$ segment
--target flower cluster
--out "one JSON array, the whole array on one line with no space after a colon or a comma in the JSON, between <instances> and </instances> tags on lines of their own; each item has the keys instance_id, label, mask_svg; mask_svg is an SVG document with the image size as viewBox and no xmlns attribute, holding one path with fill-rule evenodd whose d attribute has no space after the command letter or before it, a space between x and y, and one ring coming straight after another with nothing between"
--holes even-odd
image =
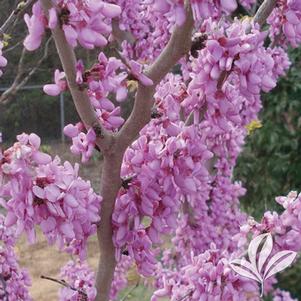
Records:
<instances>
[{"instance_id":1,"label":"flower cluster","mask_svg":"<svg viewBox=\"0 0 301 301\"><path fill-rule=\"evenodd\" d=\"M62 27L68 42L71 46L75 47L79 41L81 46L88 49L92 49L95 47L103 47L108 43L106 38L110 33L112 29L110 23L111 19L120 16L121 10L119 6L103 1L83 1L75 0L71 1L57 0L56 4L61 10L60 19L62 23Z\"/></svg>"},{"instance_id":2,"label":"flower cluster","mask_svg":"<svg viewBox=\"0 0 301 301\"><path fill-rule=\"evenodd\" d=\"M236 275L229 266L228 254L224 254L211 243L211 247L205 252L198 255L191 255L191 263L176 271L170 271L162 270L160 274L163 278L159 289L155 291L151 299L153 301L157 301L159 297L168 297L169 300L173 301L185 299L191 301L204 300L242 300L259 301L260 299L258 287L256 282L251 282L243 278Z\"/></svg>"},{"instance_id":3,"label":"flower cluster","mask_svg":"<svg viewBox=\"0 0 301 301\"><path fill-rule=\"evenodd\" d=\"M84 128L83 124L82 123L78 123L75 125L70 124L64 127L64 134L71 138L72 138L72 145L70 149L72 153L78 155L82 154L82 162L84 163L88 161L91 157L93 155L93 151L95 147L96 139L96 135L93 129L91 128L85 133L83 132Z\"/></svg>"},{"instance_id":4,"label":"flower cluster","mask_svg":"<svg viewBox=\"0 0 301 301\"><path fill-rule=\"evenodd\" d=\"M300 45L301 41L301 0L281 0L277 2L277 7L273 11L269 18L268 17L268 22L271 26L270 32L273 40L286 44L285 37L292 47L296 48Z\"/></svg>"},{"instance_id":5,"label":"flower cluster","mask_svg":"<svg viewBox=\"0 0 301 301\"><path fill-rule=\"evenodd\" d=\"M9 227L16 224L16 232L17 236L24 232L26 232L30 242L35 242L35 225L40 225L43 232L51 244L57 241L61 249L67 244L67 251L77 254L84 258L87 238L96 231L96 223L99 222L99 212L101 198L94 193L89 182L83 181L78 175L78 164L73 167L68 161L61 165L58 156L53 161L49 155L39 151L40 143L40 138L34 134L27 135L23 134L17 137L18 141L10 148L4 151L2 157L0 164L0 177L2 184L0 190L0 194L3 206L7 209L5 224Z\"/></svg>"},{"instance_id":6,"label":"flower cluster","mask_svg":"<svg viewBox=\"0 0 301 301\"><path fill-rule=\"evenodd\" d=\"M69 261L65 266L61 268L60 277L66 282L66 286L59 290L59 301L78 301L80 300L85 301L91 301L95 300L96 295L95 280L95 275L91 268L85 263L77 263L73 261Z\"/></svg>"},{"instance_id":7,"label":"flower cluster","mask_svg":"<svg viewBox=\"0 0 301 301\"><path fill-rule=\"evenodd\" d=\"M192 81L188 88L193 99L189 100L190 104L195 106L195 102L198 102L206 97L210 103L215 103L215 99L219 97L222 104L220 114L223 115L228 114L232 115L233 120L239 118L239 112L235 111L235 107L224 96L224 94L232 94L232 86L237 86L241 91L242 96L255 99L258 96L261 90L267 92L276 86L276 77L273 73L274 61L269 51L263 47L263 42L268 33L265 32L261 33L258 28L254 27L249 34L247 29L251 26L248 20L241 21L236 21L229 26L225 25L224 29L219 29L216 23L207 22L205 28L214 34L208 36L208 39L205 45L206 47L200 51L198 57L192 61L192 67L193 76Z\"/></svg>"},{"instance_id":8,"label":"flower cluster","mask_svg":"<svg viewBox=\"0 0 301 301\"><path fill-rule=\"evenodd\" d=\"M111 298L115 299L118 293L127 283L126 271L134 265L142 276L155 276L155 290L152 301L165 296L172 300L243 300L258 301L260 297L257 284L234 274L229 265L232 256L237 256L244 250L248 235L271 231L279 249L300 250L301 246L297 239L301 230L299 215L301 208L301 196L295 193L276 199L285 209L282 214L266 212L260 224L250 219L239 209L239 198L246 192L240 182L233 181L233 170L249 130L253 128L261 106L260 92L268 92L276 86L277 79L285 73L290 64L286 53L282 47L265 47L265 40L270 32L263 32L247 18L231 20L220 16L232 14L238 6L237 0L195 0L191 2L196 29L192 52L180 61L180 75L168 74L155 90L152 119L140 132L139 138L125 151L121 170L122 186L118 193L112 218L113 236L118 264L111 289ZM144 74L142 62L151 63L166 44L175 25L180 27L186 20L184 0L127 1L123 0L102 1L92 0L52 0L53 7L46 14L39 0L33 5L32 16L24 15L29 32L24 44L29 51L39 47L45 31L60 25L71 47L81 46L87 49L105 46L109 40L120 42L121 51L115 50L118 58L108 57L101 51L96 63L87 71L82 61L78 61L75 67L77 89L86 92L98 122L108 131L116 133L124 122L118 104L126 99L129 93L128 83L132 81L139 82L140 87L153 85L153 81ZM58 242L60 248L84 258L87 238L95 232L99 217L101 198L94 193L90 184L78 177L78 166L55 159L40 151L39 136L22 134L12 147L0 153L0 202L7 211L4 227L15 227L16 236L26 232L31 242L35 240L35 225L39 225L50 243ZM66 287L60 291L60 300L93 300L96 294L94 273L83 263L69 262L60 275L66 279ZM270 18L272 36L276 41L283 33L295 48L300 42L300 17L301 5L299 0L279 0ZM86 162L92 155L97 140L96 125L90 128L80 123L67 125L63 132L72 139L71 152L82 156L82 162ZM64 73L56 69L53 84L44 85L44 92L54 97L69 88ZM18 272L21 278L12 282L14 294L28 284L26 276ZM277 290L274 294L274 300L292 300L288 294ZM164 235L172 236L168 250L162 253L158 247L165 243ZM128 38L121 42L117 33L111 30L116 25ZM243 0L239 3L249 10L255 0ZM0 43L0 69L6 65ZM276 280L271 278L266 287L266 292L272 292L272 285ZM7 254L1 254L5 263L9 261Z\"/></svg>"},{"instance_id":9,"label":"flower cluster","mask_svg":"<svg viewBox=\"0 0 301 301\"><path fill-rule=\"evenodd\" d=\"M298 195L295 191L291 191L286 197L282 196L276 198L277 203L284 207L284 211L280 214L274 212L266 211L261 221L262 222L257 223L251 218L243 225L241 227L240 233L235 236L235 239L238 241L239 245L243 245L247 243L247 238L249 234L257 235L266 232L270 232L274 236L276 248L280 250L284 250L301 251L301 244L296 238L300 236L301 230L301 224L299 218L301 207L301 194Z\"/></svg>"},{"instance_id":10,"label":"flower cluster","mask_svg":"<svg viewBox=\"0 0 301 301\"><path fill-rule=\"evenodd\" d=\"M32 10L32 16L26 15L24 16L29 32L29 34L24 42L26 49L31 51L37 49L40 45L46 28L53 29L59 24L62 28L68 42L72 47L76 47L78 43L83 47L88 49L92 49L96 47L104 47L107 43L107 38L112 29L110 24L110 20L120 15L121 11L119 6L102 1L88 1L54 0L54 7L49 10L49 15L45 16L40 0L35 3Z\"/></svg>"},{"instance_id":11,"label":"flower cluster","mask_svg":"<svg viewBox=\"0 0 301 301\"><path fill-rule=\"evenodd\" d=\"M191 127L187 128L170 120L165 116L151 122L141 133L140 137L125 154L122 174L125 184L117 199L113 218L113 222L115 230L114 241L118 249L119 254L125 249L135 261L139 271L144 275L151 275L154 271L156 262L155 253L152 249L153 244L161 243L160 235L175 230L177 223L177 213L183 199L182 195L190 196L194 200L199 195L206 197L207 184L209 180L208 172L203 166L212 156L203 143L195 128ZM168 95L170 91L166 90L168 83L166 82L156 94L158 98L157 103L159 115L170 111L161 97ZM178 102L170 99L169 105L180 108ZM173 92L177 96L182 94L182 90L175 88ZM177 120L177 115L169 116L173 121Z\"/></svg>"},{"instance_id":12,"label":"flower cluster","mask_svg":"<svg viewBox=\"0 0 301 301\"><path fill-rule=\"evenodd\" d=\"M27 50L32 51L38 48L41 44L43 36L45 32L45 27L52 29L56 27L58 21L57 16L56 10L52 7L49 11L49 18L46 17L42 8L40 0L33 5L32 11L32 15L31 17L27 14L24 15L24 19L28 28L29 33L24 41L24 45Z\"/></svg>"},{"instance_id":13,"label":"flower cluster","mask_svg":"<svg viewBox=\"0 0 301 301\"><path fill-rule=\"evenodd\" d=\"M31 285L31 281L28 274L25 270L20 268L17 261L17 257L15 253L14 248L16 240L15 235L15 229L12 227L7 227L5 224L5 217L0 213L0 299L2 300L15 301L13 300L33 301L29 295L28 289Z\"/></svg>"},{"instance_id":14,"label":"flower cluster","mask_svg":"<svg viewBox=\"0 0 301 301\"><path fill-rule=\"evenodd\" d=\"M63 72L61 72L57 69L56 68L54 75L54 84L48 84L44 85L43 89L45 93L51 96L56 96L58 95L67 89L67 83L65 79L65 73Z\"/></svg>"},{"instance_id":15,"label":"flower cluster","mask_svg":"<svg viewBox=\"0 0 301 301\"><path fill-rule=\"evenodd\" d=\"M215 18L220 17L222 13L229 14L236 10L237 6L237 0L223 0L219 1L201 0L192 1L192 7L194 18L195 20L199 20L203 18L207 18L211 17ZM184 8L183 1L176 0L172 1L164 0L154 0L154 8L164 14L173 19L175 24L181 26L184 22L186 17Z\"/></svg>"}]
</instances>

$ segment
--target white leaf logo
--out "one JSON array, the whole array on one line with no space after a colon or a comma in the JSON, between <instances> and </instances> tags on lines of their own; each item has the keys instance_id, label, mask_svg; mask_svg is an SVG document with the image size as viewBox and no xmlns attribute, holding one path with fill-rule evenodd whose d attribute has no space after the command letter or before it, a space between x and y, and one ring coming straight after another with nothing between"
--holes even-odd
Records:
<instances>
[{"instance_id":1,"label":"white leaf logo","mask_svg":"<svg viewBox=\"0 0 301 301\"><path fill-rule=\"evenodd\" d=\"M297 253L293 251L287 250L281 251L272 256L272 258L267 262L268 259L273 249L273 239L271 233L266 233L256 236L250 243L248 248L248 252L249 262L245 259L236 259L230 262L230 267L238 274L242 276L256 281L261 284L261 297L263 296L264 284L265 280L288 267L293 262L296 257Z\"/></svg>"}]
</instances>

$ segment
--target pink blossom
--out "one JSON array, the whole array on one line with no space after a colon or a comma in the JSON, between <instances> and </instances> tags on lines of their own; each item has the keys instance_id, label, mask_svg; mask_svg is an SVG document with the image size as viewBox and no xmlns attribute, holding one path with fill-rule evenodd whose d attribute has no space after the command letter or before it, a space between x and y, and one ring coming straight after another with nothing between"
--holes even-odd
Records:
<instances>
[{"instance_id":1,"label":"pink blossom","mask_svg":"<svg viewBox=\"0 0 301 301\"><path fill-rule=\"evenodd\" d=\"M55 84L50 84L44 85L43 90L45 93L51 96L56 96L67 89L67 83L65 79L65 74L64 72L60 72L57 68L55 71L54 78L54 80Z\"/></svg>"},{"instance_id":2,"label":"pink blossom","mask_svg":"<svg viewBox=\"0 0 301 301\"><path fill-rule=\"evenodd\" d=\"M2 76L3 72L1 69L2 68L6 66L7 64L7 60L3 55L2 51L3 47L3 43L4 42L0 41L0 78Z\"/></svg>"},{"instance_id":3,"label":"pink blossom","mask_svg":"<svg viewBox=\"0 0 301 301\"><path fill-rule=\"evenodd\" d=\"M24 42L24 46L25 46L27 50L32 51L36 49L40 46L45 30L45 26L47 23L47 21L40 3L38 0L33 6L32 11L33 15L31 17L27 14L24 15L24 19L27 25L29 33ZM54 15L52 10L51 15L51 22L48 24L54 25L53 22L54 19L53 15Z\"/></svg>"},{"instance_id":4,"label":"pink blossom","mask_svg":"<svg viewBox=\"0 0 301 301\"><path fill-rule=\"evenodd\" d=\"M68 161L61 165L58 156L53 161L50 156L39 151L40 143L40 138L34 134L27 135L23 134L18 136L18 141L10 148L3 152L3 158L0 164L0 175L2 179L5 175L5 181L0 188L0 199L4 197L8 200L1 203L7 210L5 224L9 227L16 224L16 235L18 236L24 232L27 234L28 238L32 244L35 240L35 225L40 225L42 231L50 243L58 242L59 247L63 249L65 244L68 245L66 251L78 254L82 259L85 255L85 249L87 238L96 231L96 224L99 220L99 209L101 198L95 194L91 188L90 183L82 180L78 175L78 165L72 166Z\"/></svg>"},{"instance_id":5,"label":"pink blossom","mask_svg":"<svg viewBox=\"0 0 301 301\"><path fill-rule=\"evenodd\" d=\"M153 81L147 77L147 76L143 74L142 69L142 65L138 63L135 61L131 60L129 63L131 75L136 79L142 84L146 86L150 86L153 85Z\"/></svg>"},{"instance_id":6,"label":"pink blossom","mask_svg":"<svg viewBox=\"0 0 301 301\"><path fill-rule=\"evenodd\" d=\"M85 263L69 261L65 266L61 268L60 277L64 279L68 285L74 289L71 289L68 287L61 288L59 292L59 301L77 301L83 299L87 301L91 301L95 300L96 294L96 289L94 285L95 283L95 277L94 273L90 267Z\"/></svg>"}]
</instances>

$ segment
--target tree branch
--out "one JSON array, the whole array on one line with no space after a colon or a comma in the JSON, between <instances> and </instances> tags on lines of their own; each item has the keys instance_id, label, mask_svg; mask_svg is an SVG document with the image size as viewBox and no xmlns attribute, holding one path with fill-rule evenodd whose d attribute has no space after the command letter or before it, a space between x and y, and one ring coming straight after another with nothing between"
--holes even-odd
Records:
<instances>
[{"instance_id":1,"label":"tree branch","mask_svg":"<svg viewBox=\"0 0 301 301\"><path fill-rule=\"evenodd\" d=\"M116 41L120 44L125 40L132 45L135 43L135 38L132 34L131 32L123 31L120 29L119 24L119 20L115 18L116 19L112 19L112 34Z\"/></svg>"},{"instance_id":2,"label":"tree branch","mask_svg":"<svg viewBox=\"0 0 301 301\"><path fill-rule=\"evenodd\" d=\"M94 127L99 134L101 131L101 135L97 135L97 145L103 153L107 153L110 149L113 141L113 136L100 124L89 98L86 89L80 88L76 81L76 66L77 60L73 48L68 44L63 31L59 25L54 29L52 31L52 35L56 44L56 48L62 64L64 72L65 72L68 85L70 91L76 108L79 115L81 119L87 128ZM51 0L41 0L42 4L46 13L52 6Z\"/></svg>"},{"instance_id":3,"label":"tree branch","mask_svg":"<svg viewBox=\"0 0 301 301\"><path fill-rule=\"evenodd\" d=\"M149 68L146 73L149 78L153 80L154 84L153 86L145 86L139 83L135 99L135 102L133 110L129 118L121 129L117 136L117 141L119 148L126 149L137 136L142 128L149 122L151 115L151 109L153 105L153 101L152 100L156 85L161 81L170 70L178 61L183 55L190 51L191 45L191 38L193 26L193 19L191 7L188 0L185 2L186 14L186 21L181 27L176 26L168 43L162 52L152 65Z\"/></svg>"},{"instance_id":4,"label":"tree branch","mask_svg":"<svg viewBox=\"0 0 301 301\"><path fill-rule=\"evenodd\" d=\"M12 11L10 15L3 24L0 28L0 38L4 35L10 26L14 24L17 19L19 18L20 14L33 4L34 0L23 0L23 5L21 1L16 8Z\"/></svg>"},{"instance_id":5,"label":"tree branch","mask_svg":"<svg viewBox=\"0 0 301 301\"><path fill-rule=\"evenodd\" d=\"M260 26L261 27L264 25L267 19L276 5L277 1L278 0L265 0L261 5L257 11L253 19L254 24L255 23L258 23Z\"/></svg>"},{"instance_id":6,"label":"tree branch","mask_svg":"<svg viewBox=\"0 0 301 301\"><path fill-rule=\"evenodd\" d=\"M29 80L35 73L43 62L48 56L48 52L50 41L51 43L52 38L49 38L45 44L45 47L43 55L37 62L33 68L31 68L27 75L22 79L22 75L24 74L24 60L26 52L26 50L24 47L19 61L19 62L17 70L17 73L13 83L12 84L6 91L4 91L0 97L0 102L1 104L5 104L9 103L12 98Z\"/></svg>"},{"instance_id":7,"label":"tree branch","mask_svg":"<svg viewBox=\"0 0 301 301\"><path fill-rule=\"evenodd\" d=\"M41 275L41 279L43 279L51 281L57 283L74 291L77 291L79 294L87 299L87 295L86 292L81 289L78 289L74 287L69 284L64 280L60 280L47 276Z\"/></svg>"}]
</instances>

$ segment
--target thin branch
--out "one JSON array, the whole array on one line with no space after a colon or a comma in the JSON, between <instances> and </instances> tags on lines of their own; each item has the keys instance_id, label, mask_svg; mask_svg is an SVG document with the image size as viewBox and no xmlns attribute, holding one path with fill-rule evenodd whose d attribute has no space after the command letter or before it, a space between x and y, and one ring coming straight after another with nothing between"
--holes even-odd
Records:
<instances>
[{"instance_id":1,"label":"thin branch","mask_svg":"<svg viewBox=\"0 0 301 301\"><path fill-rule=\"evenodd\" d=\"M74 291L76 291L80 294L85 297L87 297L87 296L86 292L81 289L78 289L74 287L69 284L64 280L62 280L64 279L60 280L47 276L41 275L41 279L43 279L51 281L57 283Z\"/></svg>"},{"instance_id":2,"label":"thin branch","mask_svg":"<svg viewBox=\"0 0 301 301\"><path fill-rule=\"evenodd\" d=\"M124 41L126 40L129 44L133 45L135 42L135 38L132 34L131 32L121 30L119 24L119 20L115 18L115 19L112 20L112 34L116 41L120 44Z\"/></svg>"},{"instance_id":3,"label":"thin branch","mask_svg":"<svg viewBox=\"0 0 301 301\"><path fill-rule=\"evenodd\" d=\"M23 44L24 38L21 38L23 39L17 42L12 46L8 48L6 48L3 50L3 54L5 54L13 50L19 46Z\"/></svg>"},{"instance_id":4,"label":"thin branch","mask_svg":"<svg viewBox=\"0 0 301 301\"><path fill-rule=\"evenodd\" d=\"M20 16L22 12L24 12L32 3L33 5L34 0L22 0L18 5L11 13L10 15L3 24L0 28L0 37L4 35L10 26L13 25Z\"/></svg>"},{"instance_id":5,"label":"thin branch","mask_svg":"<svg viewBox=\"0 0 301 301\"><path fill-rule=\"evenodd\" d=\"M139 132L143 127L143 126L149 122L151 115L151 109L153 104L152 100L156 85L161 81L170 70L179 60L183 56L191 50L191 38L193 26L193 19L191 7L189 1L185 1L186 15L186 22L181 26L176 26L168 43L159 56L146 72L146 74L155 84L147 87L139 83L135 99L135 102L133 110L130 116L118 134L117 139L118 146L122 149L126 148L137 136Z\"/></svg>"},{"instance_id":6,"label":"thin branch","mask_svg":"<svg viewBox=\"0 0 301 301\"><path fill-rule=\"evenodd\" d=\"M26 52L26 50L24 47L19 61L19 62L17 70L17 74L11 86L4 92L2 94L0 97L0 103L3 104L7 104L12 98L29 80L35 73L48 56L48 52L50 43L52 41L52 37L50 37L45 44L44 52L42 57L36 62L34 66L22 80L22 76L24 73L24 60Z\"/></svg>"},{"instance_id":7,"label":"thin branch","mask_svg":"<svg viewBox=\"0 0 301 301\"><path fill-rule=\"evenodd\" d=\"M253 19L254 24L255 23L258 23L260 26L261 27L264 25L267 19L276 5L277 1L278 0L265 0L261 5L257 11Z\"/></svg>"},{"instance_id":8,"label":"thin branch","mask_svg":"<svg viewBox=\"0 0 301 301\"><path fill-rule=\"evenodd\" d=\"M69 89L71 93L75 106L80 117L83 122L87 128L96 128L98 133L101 132L101 134L97 138L97 144L100 149L104 153L108 152L112 144L113 140L113 136L100 124L89 98L86 89L81 88L76 82L76 66L77 60L73 48L69 45L67 41L64 33L59 25L51 31L55 42L57 50L59 56L65 73ZM44 9L47 14L52 5L51 0L41 0Z\"/></svg>"},{"instance_id":9,"label":"thin branch","mask_svg":"<svg viewBox=\"0 0 301 301\"><path fill-rule=\"evenodd\" d=\"M71 286L64 280L60 280L47 276L41 275L40 278L43 279L51 281L59 284L63 286L71 289L75 291L77 291L77 289Z\"/></svg>"}]
</instances>

